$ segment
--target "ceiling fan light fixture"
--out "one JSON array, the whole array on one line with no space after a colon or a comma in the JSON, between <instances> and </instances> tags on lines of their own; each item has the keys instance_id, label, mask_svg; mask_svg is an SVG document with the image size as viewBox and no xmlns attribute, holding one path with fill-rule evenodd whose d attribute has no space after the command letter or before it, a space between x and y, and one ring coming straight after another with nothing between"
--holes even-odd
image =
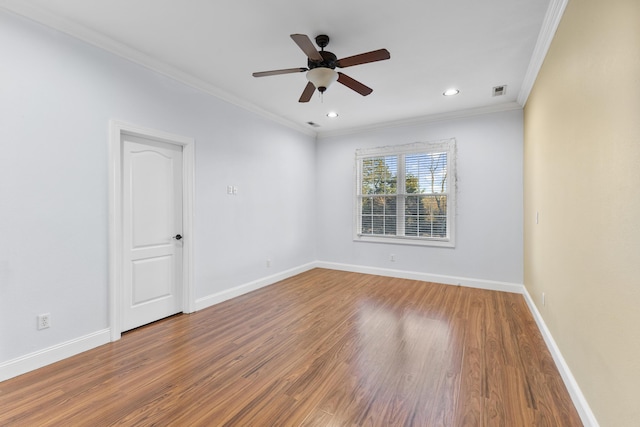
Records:
<instances>
[{"instance_id":1,"label":"ceiling fan light fixture","mask_svg":"<svg viewBox=\"0 0 640 427\"><path fill-rule=\"evenodd\" d=\"M308 71L306 74L307 79L316 87L319 92L324 92L333 82L337 81L338 77L338 73L334 70L330 68L324 67L317 67Z\"/></svg>"}]
</instances>

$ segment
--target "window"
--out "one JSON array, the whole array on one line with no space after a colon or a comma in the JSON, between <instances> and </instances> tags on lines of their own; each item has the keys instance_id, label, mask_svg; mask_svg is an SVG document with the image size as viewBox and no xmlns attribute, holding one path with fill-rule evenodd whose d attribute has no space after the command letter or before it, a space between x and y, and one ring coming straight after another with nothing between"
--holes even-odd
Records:
<instances>
[{"instance_id":1,"label":"window","mask_svg":"<svg viewBox=\"0 0 640 427\"><path fill-rule=\"evenodd\" d=\"M455 139L444 141L421 143L371 149L361 149L356 151L357 191L355 214L355 240L365 241L412 244L454 247L455 189Z\"/></svg>"}]
</instances>

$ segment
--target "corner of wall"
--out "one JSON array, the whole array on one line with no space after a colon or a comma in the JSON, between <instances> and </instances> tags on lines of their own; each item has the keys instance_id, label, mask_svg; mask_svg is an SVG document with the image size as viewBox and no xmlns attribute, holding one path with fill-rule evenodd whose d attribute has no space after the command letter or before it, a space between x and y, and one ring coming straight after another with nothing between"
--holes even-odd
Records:
<instances>
[{"instance_id":1,"label":"corner of wall","mask_svg":"<svg viewBox=\"0 0 640 427\"><path fill-rule=\"evenodd\" d=\"M579 415L585 427L598 427L599 425L586 399L554 339L542 316L525 286L523 286L523 295L547 346L552 356Z\"/></svg>"}]
</instances>

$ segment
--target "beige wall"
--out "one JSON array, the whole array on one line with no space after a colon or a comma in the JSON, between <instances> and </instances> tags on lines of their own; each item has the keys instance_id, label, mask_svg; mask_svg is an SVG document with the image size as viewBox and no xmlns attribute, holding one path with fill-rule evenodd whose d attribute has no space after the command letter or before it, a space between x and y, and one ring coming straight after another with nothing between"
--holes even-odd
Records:
<instances>
[{"instance_id":1,"label":"beige wall","mask_svg":"<svg viewBox=\"0 0 640 427\"><path fill-rule=\"evenodd\" d=\"M524 156L525 210L525 283L596 417L601 426L640 426L640 0L570 0L552 44L525 108L525 151ZM546 305L542 305L542 292L546 293ZM539 211L539 224L535 223Z\"/></svg>"}]
</instances>

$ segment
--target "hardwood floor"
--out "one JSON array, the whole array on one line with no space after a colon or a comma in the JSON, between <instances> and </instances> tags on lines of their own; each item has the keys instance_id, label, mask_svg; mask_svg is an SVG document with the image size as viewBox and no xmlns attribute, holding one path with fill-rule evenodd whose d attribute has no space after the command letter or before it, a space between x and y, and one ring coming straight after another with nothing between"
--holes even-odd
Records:
<instances>
[{"instance_id":1,"label":"hardwood floor","mask_svg":"<svg viewBox=\"0 0 640 427\"><path fill-rule=\"evenodd\" d=\"M122 339L0 384L0 426L106 426L110 425L205 426L578 426L582 425L552 359L521 295L320 269L316 269L191 315L178 315L124 334Z\"/></svg>"}]
</instances>

